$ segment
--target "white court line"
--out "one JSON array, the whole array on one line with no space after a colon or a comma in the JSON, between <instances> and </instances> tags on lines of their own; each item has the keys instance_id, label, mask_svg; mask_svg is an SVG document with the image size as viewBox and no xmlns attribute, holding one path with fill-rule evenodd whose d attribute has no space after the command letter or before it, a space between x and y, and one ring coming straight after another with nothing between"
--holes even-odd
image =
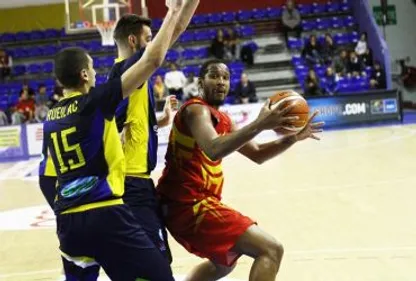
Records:
<instances>
[{"instance_id":1,"label":"white court line","mask_svg":"<svg viewBox=\"0 0 416 281\"><path fill-rule=\"evenodd\" d=\"M9 175L13 175L13 177L17 177L14 175L19 171L23 169L27 166L28 162L29 161L20 161L16 163L11 167L9 168L4 170L4 171L0 173L0 178L3 179L3 178L6 179L12 177Z\"/></svg>"},{"instance_id":2,"label":"white court line","mask_svg":"<svg viewBox=\"0 0 416 281\"><path fill-rule=\"evenodd\" d=\"M401 247L389 247L367 248L343 248L335 249L337 248L329 249L302 250L289 251L285 251L285 255L289 255L293 256L300 255L315 255L328 254L351 253L376 253L395 252L399 252L403 251L410 252L416 251L416 246L405 246ZM48 269L44 270L25 272L18 272L0 275L0 278L4 278L20 276L31 276L50 273L60 272L62 269ZM195 259L197 257L189 255L189 257L181 258L175 258L174 256L174 261L186 261L191 259Z\"/></svg>"}]
</instances>

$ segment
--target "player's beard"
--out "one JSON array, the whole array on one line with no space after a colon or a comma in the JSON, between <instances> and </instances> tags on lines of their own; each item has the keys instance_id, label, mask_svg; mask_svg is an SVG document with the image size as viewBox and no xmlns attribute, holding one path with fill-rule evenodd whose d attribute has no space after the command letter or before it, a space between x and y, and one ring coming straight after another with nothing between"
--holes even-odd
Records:
<instances>
[{"instance_id":1,"label":"player's beard","mask_svg":"<svg viewBox=\"0 0 416 281\"><path fill-rule=\"evenodd\" d=\"M225 101L226 100L215 99L213 99L209 101L209 103L211 106L218 107L223 105Z\"/></svg>"}]
</instances>

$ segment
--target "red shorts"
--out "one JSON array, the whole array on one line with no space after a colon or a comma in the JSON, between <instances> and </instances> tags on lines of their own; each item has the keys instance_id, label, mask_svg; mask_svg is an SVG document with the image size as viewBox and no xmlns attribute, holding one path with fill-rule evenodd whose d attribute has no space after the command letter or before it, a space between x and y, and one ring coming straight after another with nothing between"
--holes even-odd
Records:
<instances>
[{"instance_id":1,"label":"red shorts","mask_svg":"<svg viewBox=\"0 0 416 281\"><path fill-rule=\"evenodd\" d=\"M230 208L223 204L216 197L209 197L194 204L183 204L175 202L165 204L166 210L165 216L166 220L166 226L173 237L179 243L190 252L203 258L207 258L215 263L227 266L233 265L241 255L231 251L238 239L252 225L256 223L253 220Z\"/></svg>"}]
</instances>

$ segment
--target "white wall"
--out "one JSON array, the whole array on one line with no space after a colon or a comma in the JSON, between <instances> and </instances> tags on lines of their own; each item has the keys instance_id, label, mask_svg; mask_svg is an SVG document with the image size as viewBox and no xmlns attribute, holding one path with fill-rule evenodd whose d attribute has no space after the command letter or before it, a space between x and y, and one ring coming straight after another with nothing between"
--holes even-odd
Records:
<instances>
[{"instance_id":1,"label":"white wall","mask_svg":"<svg viewBox=\"0 0 416 281\"><path fill-rule=\"evenodd\" d=\"M411 59L411 64L416 66L416 5L413 0L388 0L388 5L396 5L397 25L386 26L386 38L389 48L392 62L397 59L409 56ZM371 8L374 6L380 6L380 0L368 0ZM394 63L392 63L392 71L395 72ZM383 32L381 25L379 29Z\"/></svg>"}]
</instances>

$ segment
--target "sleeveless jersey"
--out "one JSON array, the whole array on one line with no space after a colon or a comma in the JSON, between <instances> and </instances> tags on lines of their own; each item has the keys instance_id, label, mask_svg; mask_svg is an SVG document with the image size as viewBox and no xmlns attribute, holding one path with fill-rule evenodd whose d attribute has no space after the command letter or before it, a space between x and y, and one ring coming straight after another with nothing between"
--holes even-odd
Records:
<instances>
[{"instance_id":1,"label":"sleeveless jersey","mask_svg":"<svg viewBox=\"0 0 416 281\"><path fill-rule=\"evenodd\" d=\"M198 145L181 117L185 108L190 105L195 104L200 104L209 108L214 127L219 136L230 132L232 123L228 115L210 106L204 101L198 98L194 98L185 103L180 109L175 117L170 134L165 167L157 188L160 195L165 198L173 201L184 202L193 202L201 200L205 198L214 196L220 200L224 181L223 173L221 164L222 160L212 161L203 151Z\"/></svg>"}]
</instances>

